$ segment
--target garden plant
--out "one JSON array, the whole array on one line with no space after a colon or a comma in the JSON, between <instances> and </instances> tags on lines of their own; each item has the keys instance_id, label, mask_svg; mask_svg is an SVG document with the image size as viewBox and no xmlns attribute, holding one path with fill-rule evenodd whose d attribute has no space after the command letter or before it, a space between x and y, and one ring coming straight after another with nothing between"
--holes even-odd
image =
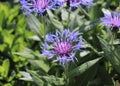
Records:
<instances>
[{"instance_id":1,"label":"garden plant","mask_svg":"<svg viewBox=\"0 0 120 86\"><path fill-rule=\"evenodd\" d=\"M0 86L22 86L20 85L27 86L120 86L120 26L120 0L19 0L10 1L0 2Z\"/></svg>"}]
</instances>

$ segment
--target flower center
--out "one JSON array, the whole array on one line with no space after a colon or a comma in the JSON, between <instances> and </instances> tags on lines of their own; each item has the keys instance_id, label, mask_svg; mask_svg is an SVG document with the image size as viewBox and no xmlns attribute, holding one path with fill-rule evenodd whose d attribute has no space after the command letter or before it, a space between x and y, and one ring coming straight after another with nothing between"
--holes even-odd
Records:
<instances>
[{"instance_id":1,"label":"flower center","mask_svg":"<svg viewBox=\"0 0 120 86\"><path fill-rule=\"evenodd\" d=\"M111 23L114 27L115 26L119 25L119 21L120 21L118 17L115 17L111 19Z\"/></svg>"},{"instance_id":2,"label":"flower center","mask_svg":"<svg viewBox=\"0 0 120 86\"><path fill-rule=\"evenodd\" d=\"M68 42L58 42L54 47L54 48L57 53L57 54L61 55L65 55L69 53L72 49L72 45Z\"/></svg>"},{"instance_id":3,"label":"flower center","mask_svg":"<svg viewBox=\"0 0 120 86\"><path fill-rule=\"evenodd\" d=\"M37 0L34 2L34 6L37 8L44 9L48 6L49 2L48 0Z\"/></svg>"}]
</instances>

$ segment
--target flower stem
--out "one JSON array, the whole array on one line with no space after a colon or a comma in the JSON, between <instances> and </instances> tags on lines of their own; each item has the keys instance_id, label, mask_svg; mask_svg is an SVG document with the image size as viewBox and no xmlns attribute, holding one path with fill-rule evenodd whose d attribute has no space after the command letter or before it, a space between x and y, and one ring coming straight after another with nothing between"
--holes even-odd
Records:
<instances>
[{"instance_id":1,"label":"flower stem","mask_svg":"<svg viewBox=\"0 0 120 86\"><path fill-rule=\"evenodd\" d=\"M78 10L82 9L81 10L88 18L90 18L89 14L80 6L79 7L80 9Z\"/></svg>"},{"instance_id":2,"label":"flower stem","mask_svg":"<svg viewBox=\"0 0 120 86\"><path fill-rule=\"evenodd\" d=\"M69 86L69 82L68 71L68 64L65 64L64 68L65 70L65 86Z\"/></svg>"}]
</instances>

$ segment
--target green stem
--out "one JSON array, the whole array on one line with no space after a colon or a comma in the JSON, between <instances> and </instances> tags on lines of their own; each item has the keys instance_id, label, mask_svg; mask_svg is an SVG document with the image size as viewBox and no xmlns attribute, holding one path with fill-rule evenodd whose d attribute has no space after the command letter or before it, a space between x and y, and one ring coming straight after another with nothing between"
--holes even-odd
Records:
<instances>
[{"instance_id":1,"label":"green stem","mask_svg":"<svg viewBox=\"0 0 120 86\"><path fill-rule=\"evenodd\" d=\"M112 45L114 45L114 41L116 37L116 34L114 33L112 33L112 38L111 39Z\"/></svg>"},{"instance_id":2,"label":"green stem","mask_svg":"<svg viewBox=\"0 0 120 86\"><path fill-rule=\"evenodd\" d=\"M80 6L79 5L80 9L78 10L82 10L82 11L88 18L89 20L90 18L90 17L88 13Z\"/></svg>"},{"instance_id":3,"label":"green stem","mask_svg":"<svg viewBox=\"0 0 120 86\"><path fill-rule=\"evenodd\" d=\"M64 68L65 70L65 86L69 86L69 82L68 71L68 64L65 64Z\"/></svg>"}]
</instances>

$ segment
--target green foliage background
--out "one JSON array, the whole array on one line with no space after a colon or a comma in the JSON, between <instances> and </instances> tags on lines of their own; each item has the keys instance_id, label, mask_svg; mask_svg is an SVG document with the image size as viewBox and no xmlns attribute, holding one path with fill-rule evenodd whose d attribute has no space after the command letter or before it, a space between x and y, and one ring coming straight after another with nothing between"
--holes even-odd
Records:
<instances>
[{"instance_id":1,"label":"green foliage background","mask_svg":"<svg viewBox=\"0 0 120 86\"><path fill-rule=\"evenodd\" d=\"M23 47L31 47L31 49L34 45L34 42L30 41L28 38L28 37L33 35L33 33L27 29L26 29L27 27L24 15L20 13L20 5L18 4L12 4L9 2L0 2L0 86L18 86L18 83L21 83L21 85L24 84L22 85L26 84L26 82L20 81L19 78L21 77L20 70L25 70L26 66L28 68L27 64L28 65L29 65L25 58L22 58L24 57L14 55L12 52L19 52L23 50ZM31 45L32 43L32 47Z\"/></svg>"},{"instance_id":2,"label":"green foliage background","mask_svg":"<svg viewBox=\"0 0 120 86\"><path fill-rule=\"evenodd\" d=\"M35 16L33 15L25 16L21 13L19 2L10 1L12 2L5 1L5 2L0 1L0 86L21 86L19 85L28 86L65 86L66 81L64 79L64 75L65 68L61 66L56 63L51 63L51 60L46 59L46 57L42 56L40 50L40 46L44 39L42 38L49 32L53 32L56 30L61 30L64 28L70 28L71 30L75 29L82 33L84 40L85 46L86 44L85 52L81 53L78 53L77 61L76 64L69 64L69 72L66 74L69 78L69 82L66 86L119 86L120 78L120 48L119 43L120 35L120 31L115 32L111 32L110 28L103 27L100 23L99 18L103 16L102 8L107 8L105 9L120 11L119 0L94 0L95 5L88 9L85 8L83 9L78 8L77 10L70 11L64 7L59 9L54 12L47 10L47 14L45 17Z\"/></svg>"}]
</instances>

